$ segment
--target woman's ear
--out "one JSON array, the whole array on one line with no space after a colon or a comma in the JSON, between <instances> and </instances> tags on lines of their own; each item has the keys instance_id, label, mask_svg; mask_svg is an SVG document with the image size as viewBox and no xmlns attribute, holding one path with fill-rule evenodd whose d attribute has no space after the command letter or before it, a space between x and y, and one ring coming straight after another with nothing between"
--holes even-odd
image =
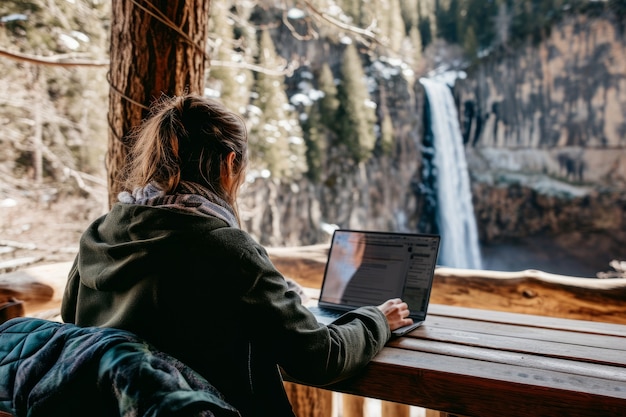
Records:
<instances>
[{"instance_id":1,"label":"woman's ear","mask_svg":"<svg viewBox=\"0 0 626 417\"><path fill-rule=\"evenodd\" d=\"M220 174L220 181L222 186L224 190L228 191L232 189L235 180L234 167L234 161L236 157L236 152L232 151L227 154L221 167Z\"/></svg>"},{"instance_id":2,"label":"woman's ear","mask_svg":"<svg viewBox=\"0 0 626 417\"><path fill-rule=\"evenodd\" d=\"M234 168L233 170L234 165L234 161L236 157L236 152L232 151L227 155L226 160L226 164L228 168L228 173L230 177L234 176Z\"/></svg>"}]
</instances>

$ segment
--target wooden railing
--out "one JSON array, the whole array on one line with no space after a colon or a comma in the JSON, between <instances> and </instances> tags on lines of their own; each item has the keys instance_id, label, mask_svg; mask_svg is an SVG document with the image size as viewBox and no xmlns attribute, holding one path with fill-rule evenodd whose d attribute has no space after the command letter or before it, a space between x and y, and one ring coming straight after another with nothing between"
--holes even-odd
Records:
<instances>
[{"instance_id":1,"label":"wooden railing","mask_svg":"<svg viewBox=\"0 0 626 417\"><path fill-rule=\"evenodd\" d=\"M626 279L616 278L601 279L591 278L580 278L554 274L532 269L514 272L460 269L443 267L436 268L431 298L431 303L555 317L622 324L626 324ZM320 245L297 248L282 248L269 250L273 262L284 275L293 279L305 287L320 288L328 247Z\"/></svg>"}]
</instances>

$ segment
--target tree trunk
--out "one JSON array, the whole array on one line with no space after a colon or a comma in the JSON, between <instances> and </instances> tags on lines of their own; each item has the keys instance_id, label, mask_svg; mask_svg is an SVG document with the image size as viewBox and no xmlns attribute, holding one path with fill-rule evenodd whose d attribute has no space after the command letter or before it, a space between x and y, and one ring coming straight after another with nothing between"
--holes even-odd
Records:
<instances>
[{"instance_id":1,"label":"tree trunk","mask_svg":"<svg viewBox=\"0 0 626 417\"><path fill-rule=\"evenodd\" d=\"M170 96L186 93L202 94L206 69L209 64L205 46L207 41L210 0L158 0L147 2L135 2L131 0L115 0L112 4L110 53L109 132L109 141L106 165L108 176L109 204L113 203L122 187L120 181L131 140L127 134L146 117L150 105L163 95Z\"/></svg>"}]
</instances>

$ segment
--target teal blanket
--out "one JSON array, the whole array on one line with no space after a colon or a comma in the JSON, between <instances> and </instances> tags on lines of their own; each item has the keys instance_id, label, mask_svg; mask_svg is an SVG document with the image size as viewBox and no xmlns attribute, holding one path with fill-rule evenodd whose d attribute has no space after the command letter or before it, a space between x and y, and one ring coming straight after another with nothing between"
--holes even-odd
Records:
<instances>
[{"instance_id":1,"label":"teal blanket","mask_svg":"<svg viewBox=\"0 0 626 417\"><path fill-rule=\"evenodd\" d=\"M5 410L19 417L80 416L164 417L169 416L238 417L239 413L223 400L219 392L206 380L178 360L155 349L131 333L122 330L90 327L86 328L40 319L19 317L0 324L0 410Z\"/></svg>"}]
</instances>

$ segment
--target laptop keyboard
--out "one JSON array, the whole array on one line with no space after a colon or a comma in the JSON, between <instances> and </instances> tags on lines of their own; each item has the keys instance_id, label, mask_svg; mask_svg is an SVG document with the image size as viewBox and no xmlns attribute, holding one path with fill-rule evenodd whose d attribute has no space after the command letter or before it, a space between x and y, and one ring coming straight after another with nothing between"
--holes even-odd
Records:
<instances>
[{"instance_id":1,"label":"laptop keyboard","mask_svg":"<svg viewBox=\"0 0 626 417\"><path fill-rule=\"evenodd\" d=\"M339 318L344 312L332 310L324 308L322 308L318 306L311 306L307 308L315 315L330 317L331 318Z\"/></svg>"}]
</instances>

